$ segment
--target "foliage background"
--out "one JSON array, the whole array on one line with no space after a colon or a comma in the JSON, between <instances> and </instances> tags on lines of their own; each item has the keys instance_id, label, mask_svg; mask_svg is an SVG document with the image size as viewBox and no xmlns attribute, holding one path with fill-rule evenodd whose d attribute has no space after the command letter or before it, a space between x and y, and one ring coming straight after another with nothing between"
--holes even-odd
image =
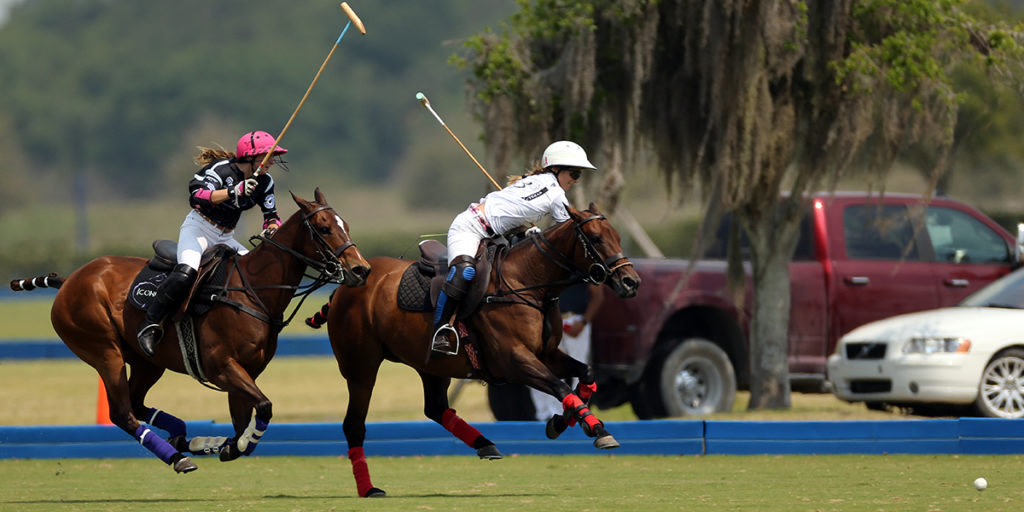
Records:
<instances>
[{"instance_id":1,"label":"foliage background","mask_svg":"<svg viewBox=\"0 0 1024 512\"><path fill-rule=\"evenodd\" d=\"M257 128L278 134L346 21L336 3L323 0L248 0L140 2L125 0L23 0L13 3L0 26L0 256L0 277L11 278L52 271L66 274L91 257L111 253L145 255L154 238L174 238L186 210L185 187L197 144L231 147L242 132ZM368 34L348 33L285 138L291 172L275 171L283 216L294 210L285 193L290 190L307 198L318 185L352 225L357 242L367 255L409 255L420 235L444 233L454 213L488 190L486 180L413 96L422 90L456 134L487 167L493 166L480 141L482 129L466 108L466 70L447 64L471 36L490 26L497 31L521 3L515 0L349 2L367 25ZM1014 226L1024 209L1018 193L1024 149L1016 140L1024 114L1020 94L993 93L978 70L964 69L958 79L973 84L958 126L961 142L943 189ZM684 190L657 177L642 162L629 175L623 202L668 255L687 255L700 191ZM887 191L922 192L926 186L911 152L886 184ZM972 5L987 16L1019 19L1022 1L993 0ZM524 160L490 172L496 176L518 173L532 163ZM258 227L244 216L238 238ZM640 255L627 236L626 253ZM850 182L840 188L863 189L864 183Z\"/></svg>"}]
</instances>

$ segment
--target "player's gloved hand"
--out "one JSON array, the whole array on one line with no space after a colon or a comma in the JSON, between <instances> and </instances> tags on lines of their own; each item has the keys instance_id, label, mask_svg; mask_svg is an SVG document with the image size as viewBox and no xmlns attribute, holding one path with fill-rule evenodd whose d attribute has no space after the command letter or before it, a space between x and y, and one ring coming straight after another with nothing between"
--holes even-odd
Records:
<instances>
[{"instance_id":1,"label":"player's gloved hand","mask_svg":"<svg viewBox=\"0 0 1024 512\"><path fill-rule=\"evenodd\" d=\"M240 182L232 187L228 188L229 195L229 199L237 204L239 198L251 195L254 192L258 182L255 178L250 178Z\"/></svg>"},{"instance_id":2,"label":"player's gloved hand","mask_svg":"<svg viewBox=\"0 0 1024 512\"><path fill-rule=\"evenodd\" d=\"M265 221L263 229L260 236L267 237L271 237L277 231L281 224L280 220L276 219L272 219Z\"/></svg>"},{"instance_id":3,"label":"player's gloved hand","mask_svg":"<svg viewBox=\"0 0 1024 512\"><path fill-rule=\"evenodd\" d=\"M525 236L529 237L536 236L541 234L541 229L537 226L532 226L525 231Z\"/></svg>"}]
</instances>

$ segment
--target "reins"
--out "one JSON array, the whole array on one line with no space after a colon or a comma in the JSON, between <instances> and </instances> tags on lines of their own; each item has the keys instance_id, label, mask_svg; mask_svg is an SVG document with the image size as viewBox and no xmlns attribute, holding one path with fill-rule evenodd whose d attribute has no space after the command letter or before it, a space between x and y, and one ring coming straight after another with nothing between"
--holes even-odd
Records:
<instances>
[{"instance_id":1,"label":"reins","mask_svg":"<svg viewBox=\"0 0 1024 512\"><path fill-rule=\"evenodd\" d=\"M503 270L505 253L501 252L496 256L495 264L499 281L497 293L485 296L485 303L514 303L527 305L544 312L544 307L529 300L522 292L559 286L569 286L580 283L600 285L613 273L622 267L633 265L621 251L603 260L596 248L583 231L582 226L589 221L607 219L603 214L595 214L580 221L574 221L573 228L576 235L569 253L574 254L578 243L583 246L585 256L593 261L586 271L575 263L567 254L558 250L542 232L531 236L533 244L540 254L570 274L566 279L517 288L512 287L505 276ZM627 260L623 263L612 266L620 260ZM501 289L506 286L507 291ZM513 294L514 298L508 296Z\"/></svg>"},{"instance_id":2,"label":"reins","mask_svg":"<svg viewBox=\"0 0 1024 512\"><path fill-rule=\"evenodd\" d=\"M302 221L316 247L320 262L293 249L260 234L251 236L249 241L260 240L260 245L267 242L270 247L276 248L297 259L304 264L303 276L313 280L307 285L264 285L255 287L250 284L247 275L241 270L238 256L232 258L232 271L237 272L242 282L242 287L227 287L230 280L230 272L218 293L211 296L212 300L230 305L268 324L278 332L288 325L297 313L306 299L315 291L329 283L342 284L345 280L344 269L339 257L348 249L357 245L350 239L335 250L331 250L330 246L308 221L313 215L324 210L334 210L329 206L322 206L304 215ZM271 317L269 309L255 292L266 289L286 289L294 291L293 297L301 297L287 319L281 320ZM263 311L258 310L228 297L230 291L241 291ZM310 267L319 272L315 277L305 271Z\"/></svg>"}]
</instances>

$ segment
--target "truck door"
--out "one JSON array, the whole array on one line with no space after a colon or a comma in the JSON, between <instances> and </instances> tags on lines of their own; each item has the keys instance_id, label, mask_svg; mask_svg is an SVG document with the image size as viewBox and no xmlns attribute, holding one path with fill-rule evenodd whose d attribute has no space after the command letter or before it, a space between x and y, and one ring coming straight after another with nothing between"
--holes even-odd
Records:
<instances>
[{"instance_id":1,"label":"truck door","mask_svg":"<svg viewBox=\"0 0 1024 512\"><path fill-rule=\"evenodd\" d=\"M924 235L916 235L906 206L899 204L880 204L876 202L843 205L842 218L843 244L833 244L835 256L833 261L835 300L832 306L835 333L838 337L854 328L872 321L900 314L934 308L939 305L938 292L933 275L932 263L921 256L920 245Z\"/></svg>"},{"instance_id":2,"label":"truck door","mask_svg":"<svg viewBox=\"0 0 1024 512\"><path fill-rule=\"evenodd\" d=\"M968 295L1011 271L1011 252L1006 240L988 225L969 213L950 207L928 206L924 220L930 248L934 255L933 271L939 288L940 306L956 304Z\"/></svg>"}]
</instances>

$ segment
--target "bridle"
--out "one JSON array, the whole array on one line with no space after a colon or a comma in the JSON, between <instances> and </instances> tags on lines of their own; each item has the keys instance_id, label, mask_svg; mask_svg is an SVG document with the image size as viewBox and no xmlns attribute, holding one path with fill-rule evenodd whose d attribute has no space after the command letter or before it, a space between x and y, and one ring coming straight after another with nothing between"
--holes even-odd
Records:
<instances>
[{"instance_id":1,"label":"bridle","mask_svg":"<svg viewBox=\"0 0 1024 512\"><path fill-rule=\"evenodd\" d=\"M603 214L593 214L587 211L593 215L578 221L574 220L574 229L576 236L569 254L575 253L577 244L582 245L585 255L591 262L588 268L584 269L576 264L571 258L554 247L542 232L533 237L533 242L539 252L560 267L572 273L569 284L580 282L597 285L603 284L611 274L624 267L633 265L621 251L614 254L602 260L593 242L582 229L585 224L592 221L607 219Z\"/></svg>"},{"instance_id":2,"label":"bridle","mask_svg":"<svg viewBox=\"0 0 1024 512\"><path fill-rule=\"evenodd\" d=\"M534 245L541 254L561 268L570 273L570 278L519 288L512 288L504 277L501 264L497 265L499 282L506 287L507 291L502 290L500 285L496 294L487 296L484 300L488 303L511 302L529 305L543 311L543 307L532 302L520 292L561 285L568 286L580 283L601 285L615 272L622 268L634 265L621 251L603 259L596 247L583 230L585 224L592 221L607 219L604 215L586 211L590 216L580 220L574 220L573 228L575 233L573 244L567 254L575 254L577 245L582 245L585 256L590 260L590 264L585 268L578 266L572 258L555 247L542 232L531 236ZM513 294L516 298L506 297Z\"/></svg>"},{"instance_id":3,"label":"bridle","mask_svg":"<svg viewBox=\"0 0 1024 512\"><path fill-rule=\"evenodd\" d=\"M312 279L316 282L324 284L331 283L342 285L346 278L343 264L340 259L341 255L349 249L357 245L350 239L336 249L332 249L328 243L313 226L309 221L312 216L321 211L328 210L335 212L331 206L321 206L303 215L303 224L315 245L319 261L309 257L260 234L254 235L250 240L257 239L289 254L298 259L306 265L320 274Z\"/></svg>"}]
</instances>

